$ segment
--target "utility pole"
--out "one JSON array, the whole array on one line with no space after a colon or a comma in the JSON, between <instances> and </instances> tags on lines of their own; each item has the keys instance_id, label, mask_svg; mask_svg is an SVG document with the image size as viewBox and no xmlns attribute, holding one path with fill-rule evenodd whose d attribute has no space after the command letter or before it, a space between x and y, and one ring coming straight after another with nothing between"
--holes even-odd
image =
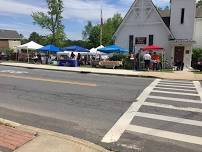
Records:
<instances>
[{"instance_id":1,"label":"utility pole","mask_svg":"<svg viewBox=\"0 0 202 152\"><path fill-rule=\"evenodd\" d=\"M101 8L101 18L100 31L100 47L102 45L103 33L103 19L102 6Z\"/></svg>"}]
</instances>

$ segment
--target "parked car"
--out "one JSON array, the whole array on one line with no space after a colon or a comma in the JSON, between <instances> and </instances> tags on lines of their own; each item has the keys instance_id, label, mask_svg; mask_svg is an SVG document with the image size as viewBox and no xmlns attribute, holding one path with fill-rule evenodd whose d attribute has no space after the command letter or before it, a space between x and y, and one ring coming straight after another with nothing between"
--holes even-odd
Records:
<instances>
[{"instance_id":1,"label":"parked car","mask_svg":"<svg viewBox=\"0 0 202 152\"><path fill-rule=\"evenodd\" d=\"M197 69L201 71L202 71L202 60L201 60L197 62Z\"/></svg>"},{"instance_id":2,"label":"parked car","mask_svg":"<svg viewBox=\"0 0 202 152\"><path fill-rule=\"evenodd\" d=\"M196 62L193 62L192 64L193 68L197 69L201 71L202 71L202 59L200 59Z\"/></svg>"}]
</instances>

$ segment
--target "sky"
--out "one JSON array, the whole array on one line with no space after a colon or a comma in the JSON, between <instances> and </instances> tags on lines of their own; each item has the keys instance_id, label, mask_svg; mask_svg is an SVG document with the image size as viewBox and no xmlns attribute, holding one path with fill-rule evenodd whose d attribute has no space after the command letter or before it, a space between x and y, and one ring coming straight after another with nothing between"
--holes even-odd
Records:
<instances>
[{"instance_id":1,"label":"sky","mask_svg":"<svg viewBox=\"0 0 202 152\"><path fill-rule=\"evenodd\" d=\"M89 20L96 24L100 22L100 9L102 5L103 11L103 16L104 20L112 16L116 13L121 13L123 17L127 12L134 0L63 0L64 6L63 19L63 23L65 26L65 32L68 38L73 40L77 40L82 39L82 31L85 25ZM25 37L29 37L30 33L35 32L39 33L40 35L44 35L48 34L48 31L34 24L31 16L32 12L41 11L46 13L47 9L46 0L0 0L0 29L8 29L17 30L21 35L22 33ZM170 0L152 0L158 6L164 7L168 5Z\"/></svg>"}]
</instances>

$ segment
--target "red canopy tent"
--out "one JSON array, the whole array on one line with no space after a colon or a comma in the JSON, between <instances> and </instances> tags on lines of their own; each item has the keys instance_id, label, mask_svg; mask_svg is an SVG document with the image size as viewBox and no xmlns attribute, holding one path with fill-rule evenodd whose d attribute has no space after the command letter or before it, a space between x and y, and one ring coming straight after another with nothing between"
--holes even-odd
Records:
<instances>
[{"instance_id":1,"label":"red canopy tent","mask_svg":"<svg viewBox=\"0 0 202 152\"><path fill-rule=\"evenodd\" d=\"M146 46L141 49L141 51L153 51L151 52L156 51L161 51L161 54L162 58L161 56L162 67L164 70L165 66L165 61L164 52L164 48L161 47L157 45L148 45L150 46Z\"/></svg>"},{"instance_id":2,"label":"red canopy tent","mask_svg":"<svg viewBox=\"0 0 202 152\"><path fill-rule=\"evenodd\" d=\"M141 49L144 51L154 51L163 50L163 48L159 46L155 45L148 45L150 46L146 46Z\"/></svg>"}]
</instances>

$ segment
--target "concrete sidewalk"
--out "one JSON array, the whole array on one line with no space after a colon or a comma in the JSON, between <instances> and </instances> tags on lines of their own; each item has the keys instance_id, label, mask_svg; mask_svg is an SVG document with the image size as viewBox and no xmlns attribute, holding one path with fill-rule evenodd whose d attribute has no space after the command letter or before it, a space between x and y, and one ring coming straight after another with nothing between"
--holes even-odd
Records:
<instances>
[{"instance_id":1,"label":"concrete sidewalk","mask_svg":"<svg viewBox=\"0 0 202 152\"><path fill-rule=\"evenodd\" d=\"M101 147L89 142L79 139L66 135L46 130L24 125L19 124L9 121L2 119L0 119L0 147L3 147L0 151L5 152L12 152L10 151L18 152L110 152ZM9 135L15 131L16 136L11 136ZM6 142L8 136L10 140ZM26 140L21 140L26 137Z\"/></svg>"},{"instance_id":2,"label":"concrete sidewalk","mask_svg":"<svg viewBox=\"0 0 202 152\"><path fill-rule=\"evenodd\" d=\"M188 80L197 80L202 81L202 74L194 74L193 72L187 71L183 71L165 72L156 72L150 71L152 72L143 71L139 72L139 71L126 70L120 69L108 69L94 68L76 67L66 67L47 65L34 64L20 63L4 62L3 61L0 65L9 66L20 67L36 69L40 69L49 70L73 72L88 73L102 74L111 75L125 76L138 77L148 77L165 79L169 79Z\"/></svg>"}]
</instances>

